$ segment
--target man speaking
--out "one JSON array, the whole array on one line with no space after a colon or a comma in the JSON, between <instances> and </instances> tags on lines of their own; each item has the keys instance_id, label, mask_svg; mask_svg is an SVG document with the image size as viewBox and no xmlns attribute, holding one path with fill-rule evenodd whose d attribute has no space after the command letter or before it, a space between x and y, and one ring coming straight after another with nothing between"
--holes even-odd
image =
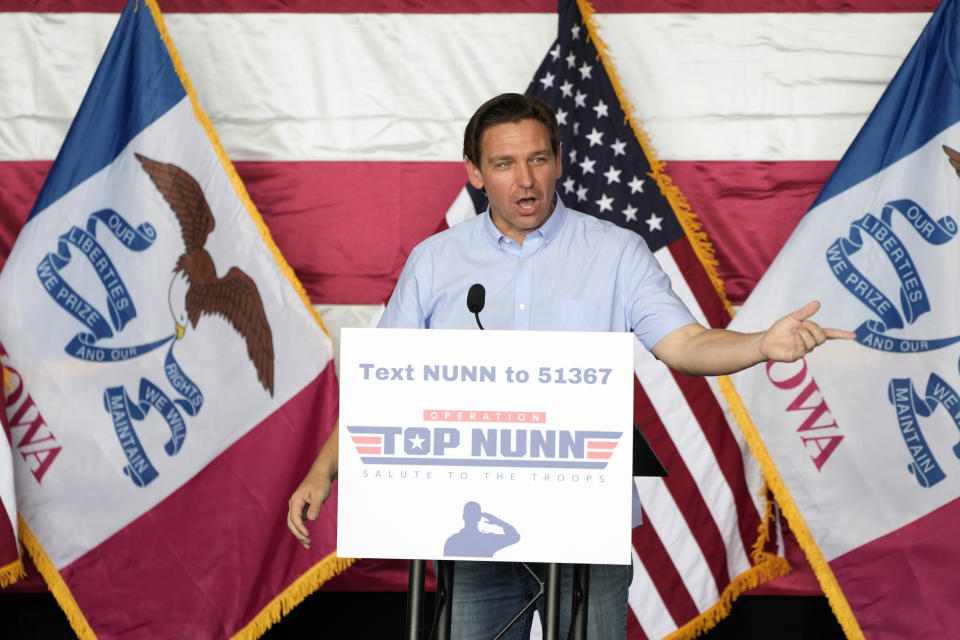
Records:
<instances>
[{"instance_id":1,"label":"man speaking","mask_svg":"<svg viewBox=\"0 0 960 640\"><path fill-rule=\"evenodd\" d=\"M822 328L809 319L820 306L814 301L777 321L764 333L746 334L701 326L681 302L642 238L633 232L566 207L554 189L562 172L559 129L553 109L539 98L505 93L484 103L470 119L464 134L464 160L470 184L485 191L490 205L485 213L425 240L411 252L378 326L392 328L473 329L482 321L485 329L633 332L643 345L665 364L688 375L726 375L767 360L796 361L829 338L854 338L853 332ZM457 561L454 572L452 631L456 639L490 639L536 592L534 580L513 563ZM618 565L590 565L588 638L625 639L627 596L632 567ZM308 548L311 540L303 519L315 520L337 473L338 432L333 432L289 502L288 526L300 542ZM503 638L527 638L529 617L516 623ZM563 638L569 625L569 611L563 606L559 627ZM570 572L564 574L562 602L569 601Z\"/></svg>"}]
</instances>

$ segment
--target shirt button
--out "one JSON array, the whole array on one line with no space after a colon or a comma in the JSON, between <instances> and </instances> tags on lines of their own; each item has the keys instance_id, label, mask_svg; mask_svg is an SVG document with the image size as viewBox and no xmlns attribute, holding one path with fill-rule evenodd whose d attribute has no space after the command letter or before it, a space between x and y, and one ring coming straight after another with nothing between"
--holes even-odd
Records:
<instances>
[{"instance_id":1,"label":"shirt button","mask_svg":"<svg viewBox=\"0 0 960 640\"><path fill-rule=\"evenodd\" d=\"M522 263L524 267L529 266L529 262L526 260L525 259Z\"/></svg>"},{"instance_id":2,"label":"shirt button","mask_svg":"<svg viewBox=\"0 0 960 640\"><path fill-rule=\"evenodd\" d=\"M526 305L523 303L522 302L519 306L519 309L522 311L526 309Z\"/></svg>"}]
</instances>

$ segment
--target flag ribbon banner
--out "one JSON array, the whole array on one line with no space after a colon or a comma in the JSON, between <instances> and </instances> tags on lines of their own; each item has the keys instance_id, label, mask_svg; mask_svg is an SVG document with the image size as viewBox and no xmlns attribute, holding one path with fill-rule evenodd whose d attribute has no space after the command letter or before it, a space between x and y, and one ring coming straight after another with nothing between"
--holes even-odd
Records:
<instances>
[{"instance_id":1,"label":"flag ribbon banner","mask_svg":"<svg viewBox=\"0 0 960 640\"><path fill-rule=\"evenodd\" d=\"M960 471L958 368L957 302L954 275L960 256L955 211L960 198L960 66L960 7L955 0L942 1L814 204L731 325L744 331L757 330L805 301L818 298L823 304L817 323L856 331L856 340L824 346L797 363L760 366L724 379L724 391L848 638L938 638L958 636L960 624L954 601L960 580L942 568L958 558L952 531L960 518L960 490L947 477Z\"/></svg>"},{"instance_id":2,"label":"flag ribbon banner","mask_svg":"<svg viewBox=\"0 0 960 640\"><path fill-rule=\"evenodd\" d=\"M125 9L44 186L0 275L0 292L8 309L0 321L0 342L21 538L80 638L153 637L256 638L313 590L353 562L335 554L336 495L314 526L314 547L304 551L283 526L288 498L336 421L338 397L331 342L323 323L273 241L198 102L154 1L131 0Z\"/></svg>"},{"instance_id":3,"label":"flag ribbon banner","mask_svg":"<svg viewBox=\"0 0 960 640\"><path fill-rule=\"evenodd\" d=\"M711 382L671 371L635 342L635 419L671 474L668 478L635 479L643 502L643 525L633 529L634 577L629 596L628 633L629 638L692 638L713 626L729 612L732 601L743 591L789 571L788 563L768 550L772 511L760 470L738 432L726 421L720 389ZM713 248L689 205L657 159L648 136L634 119L605 44L600 39L592 8L586 1L560 0L558 35L526 91L553 105L561 131L563 172L556 189L567 205L641 234L689 308L707 326L723 327L730 321L730 305L717 274ZM485 209L485 196L469 185L447 212L448 225Z\"/></svg>"}]
</instances>

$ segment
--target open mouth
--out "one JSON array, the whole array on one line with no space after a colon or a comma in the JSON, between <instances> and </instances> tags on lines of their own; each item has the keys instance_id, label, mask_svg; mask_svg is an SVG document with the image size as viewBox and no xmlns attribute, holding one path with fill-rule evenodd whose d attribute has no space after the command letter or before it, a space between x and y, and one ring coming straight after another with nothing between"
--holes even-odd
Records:
<instances>
[{"instance_id":1,"label":"open mouth","mask_svg":"<svg viewBox=\"0 0 960 640\"><path fill-rule=\"evenodd\" d=\"M517 201L517 205L523 212L532 213L536 208L537 202L538 202L536 198L531 197L529 198L523 198Z\"/></svg>"}]
</instances>

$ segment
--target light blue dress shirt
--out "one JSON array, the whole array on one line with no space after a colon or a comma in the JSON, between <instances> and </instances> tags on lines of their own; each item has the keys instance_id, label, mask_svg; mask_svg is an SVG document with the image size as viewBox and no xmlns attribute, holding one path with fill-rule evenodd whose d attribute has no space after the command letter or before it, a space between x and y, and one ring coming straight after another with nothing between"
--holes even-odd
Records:
<instances>
[{"instance_id":1,"label":"light blue dress shirt","mask_svg":"<svg viewBox=\"0 0 960 640\"><path fill-rule=\"evenodd\" d=\"M605 221L565 207L557 195L555 211L539 229L528 234L522 246L502 234L494 225L488 211L423 241L412 250L378 325L382 328L478 329L475 317L467 308L467 295L471 286L479 283L485 287L485 305L479 315L484 329L521 330L632 331L648 351L670 332L697 321L673 291L668 278L640 235ZM641 525L640 499L634 484L632 526Z\"/></svg>"},{"instance_id":2,"label":"light blue dress shirt","mask_svg":"<svg viewBox=\"0 0 960 640\"><path fill-rule=\"evenodd\" d=\"M504 236L494 225L488 211L425 240L412 250L378 326L404 328L477 329L476 321L466 304L469 287L479 282L485 289L485 305L479 317L485 329L518 330L632 331L648 350L674 329L697 322L671 288L669 281L640 235L613 224L565 207L558 195L554 211L541 228L528 234L522 246Z\"/></svg>"}]
</instances>

